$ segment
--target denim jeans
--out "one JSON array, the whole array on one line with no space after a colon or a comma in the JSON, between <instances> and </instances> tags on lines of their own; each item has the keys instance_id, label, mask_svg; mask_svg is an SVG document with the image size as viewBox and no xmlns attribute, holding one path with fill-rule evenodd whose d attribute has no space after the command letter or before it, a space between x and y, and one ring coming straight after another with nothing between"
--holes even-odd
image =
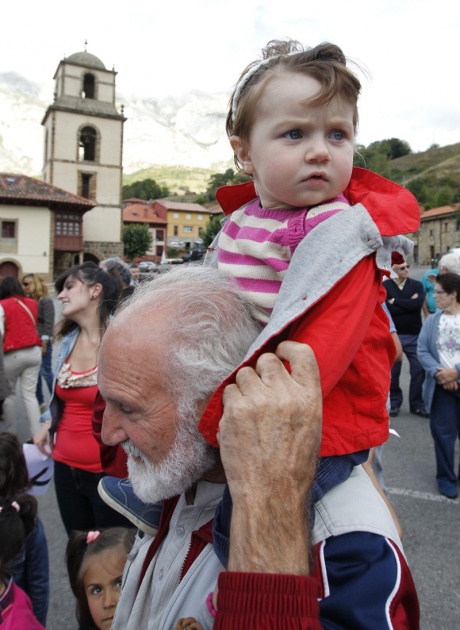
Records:
<instances>
[{"instance_id":1,"label":"denim jeans","mask_svg":"<svg viewBox=\"0 0 460 630\"><path fill-rule=\"evenodd\" d=\"M55 461L54 472L54 480L58 505L64 526L68 534L73 530L85 531L118 526L133 527L132 523L105 503L98 494L97 487L100 479L105 476L104 473L93 473Z\"/></svg>"},{"instance_id":2,"label":"denim jeans","mask_svg":"<svg viewBox=\"0 0 460 630\"><path fill-rule=\"evenodd\" d=\"M48 342L45 354L42 358L41 366L39 375L37 383L36 394L37 399L40 405L44 402L44 398L42 386L42 378L44 379L47 385L48 389L51 395L53 384L52 356L52 344Z\"/></svg>"}]
</instances>

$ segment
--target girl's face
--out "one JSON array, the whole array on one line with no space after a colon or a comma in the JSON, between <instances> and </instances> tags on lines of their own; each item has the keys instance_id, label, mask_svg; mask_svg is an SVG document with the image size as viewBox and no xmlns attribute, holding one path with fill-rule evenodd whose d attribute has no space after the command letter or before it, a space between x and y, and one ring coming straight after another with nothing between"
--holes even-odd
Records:
<instances>
[{"instance_id":1,"label":"girl's face","mask_svg":"<svg viewBox=\"0 0 460 630\"><path fill-rule=\"evenodd\" d=\"M285 208L301 208L318 205L339 195L349 183L353 165L354 141L354 108L336 96L327 104L310 104L310 100L317 95L321 87L319 82L309 76L293 73L273 77L265 88L258 104L256 121L251 131L249 143L244 143L235 135L230 140L246 173L253 175L255 186L263 206L268 209Z\"/></svg>"},{"instance_id":2,"label":"girl's face","mask_svg":"<svg viewBox=\"0 0 460 630\"><path fill-rule=\"evenodd\" d=\"M126 560L126 554L122 548L116 550L111 548L92 556L87 562L83 577L83 583L89 609L93 621L99 630L110 630L116 607L120 594L123 570Z\"/></svg>"},{"instance_id":3,"label":"girl's face","mask_svg":"<svg viewBox=\"0 0 460 630\"><path fill-rule=\"evenodd\" d=\"M62 314L67 319L74 319L74 316L79 314L87 308L91 302L91 297L95 287L90 287L76 276L70 276L65 280L64 287L57 297L61 301L62 307Z\"/></svg>"}]
</instances>

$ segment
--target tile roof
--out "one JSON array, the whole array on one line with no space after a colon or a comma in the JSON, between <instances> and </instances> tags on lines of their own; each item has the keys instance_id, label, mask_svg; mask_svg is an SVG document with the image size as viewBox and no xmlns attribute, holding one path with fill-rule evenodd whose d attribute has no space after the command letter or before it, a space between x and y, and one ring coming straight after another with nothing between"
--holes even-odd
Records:
<instances>
[{"instance_id":1,"label":"tile roof","mask_svg":"<svg viewBox=\"0 0 460 630\"><path fill-rule=\"evenodd\" d=\"M431 209L423 212L421 215L421 221L442 216L451 214L460 211L460 203L453 206L449 205Z\"/></svg>"},{"instance_id":2,"label":"tile roof","mask_svg":"<svg viewBox=\"0 0 460 630\"><path fill-rule=\"evenodd\" d=\"M193 203L178 202L165 200L155 200L154 203L164 207L168 210L172 210L189 211L209 214L210 210L199 204Z\"/></svg>"},{"instance_id":3,"label":"tile roof","mask_svg":"<svg viewBox=\"0 0 460 630\"><path fill-rule=\"evenodd\" d=\"M65 208L86 211L90 210L98 204L88 199L73 194L49 183L30 177L23 175L4 173L0 173L0 204L4 204L8 203L16 205L48 206L53 209L58 208Z\"/></svg>"},{"instance_id":4,"label":"tile roof","mask_svg":"<svg viewBox=\"0 0 460 630\"><path fill-rule=\"evenodd\" d=\"M166 225L167 221L165 218L161 217L159 213L155 211L152 205L140 202L142 203L131 203L123 208L123 221L126 222L153 223Z\"/></svg>"}]
</instances>

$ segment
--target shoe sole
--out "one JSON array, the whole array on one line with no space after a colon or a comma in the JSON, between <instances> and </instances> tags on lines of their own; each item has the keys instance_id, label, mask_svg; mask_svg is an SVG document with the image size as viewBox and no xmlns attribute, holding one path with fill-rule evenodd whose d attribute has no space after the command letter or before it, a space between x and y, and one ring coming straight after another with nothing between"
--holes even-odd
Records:
<instances>
[{"instance_id":1,"label":"shoe sole","mask_svg":"<svg viewBox=\"0 0 460 630\"><path fill-rule=\"evenodd\" d=\"M101 481L98 484L97 488L99 495L104 502L117 512L121 514L137 527L141 531L155 538L159 528L155 528L139 518L124 506L116 501L106 492Z\"/></svg>"}]
</instances>

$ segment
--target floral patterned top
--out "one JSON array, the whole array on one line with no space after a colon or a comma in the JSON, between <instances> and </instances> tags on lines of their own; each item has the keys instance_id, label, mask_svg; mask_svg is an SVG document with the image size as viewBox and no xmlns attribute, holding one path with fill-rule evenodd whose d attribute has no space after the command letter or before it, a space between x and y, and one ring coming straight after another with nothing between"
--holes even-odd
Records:
<instances>
[{"instance_id":1,"label":"floral patterned top","mask_svg":"<svg viewBox=\"0 0 460 630\"><path fill-rule=\"evenodd\" d=\"M437 347L439 354L441 364L445 367L453 368L460 363L460 314L456 315L451 315L444 313L440 317L437 340Z\"/></svg>"}]
</instances>

